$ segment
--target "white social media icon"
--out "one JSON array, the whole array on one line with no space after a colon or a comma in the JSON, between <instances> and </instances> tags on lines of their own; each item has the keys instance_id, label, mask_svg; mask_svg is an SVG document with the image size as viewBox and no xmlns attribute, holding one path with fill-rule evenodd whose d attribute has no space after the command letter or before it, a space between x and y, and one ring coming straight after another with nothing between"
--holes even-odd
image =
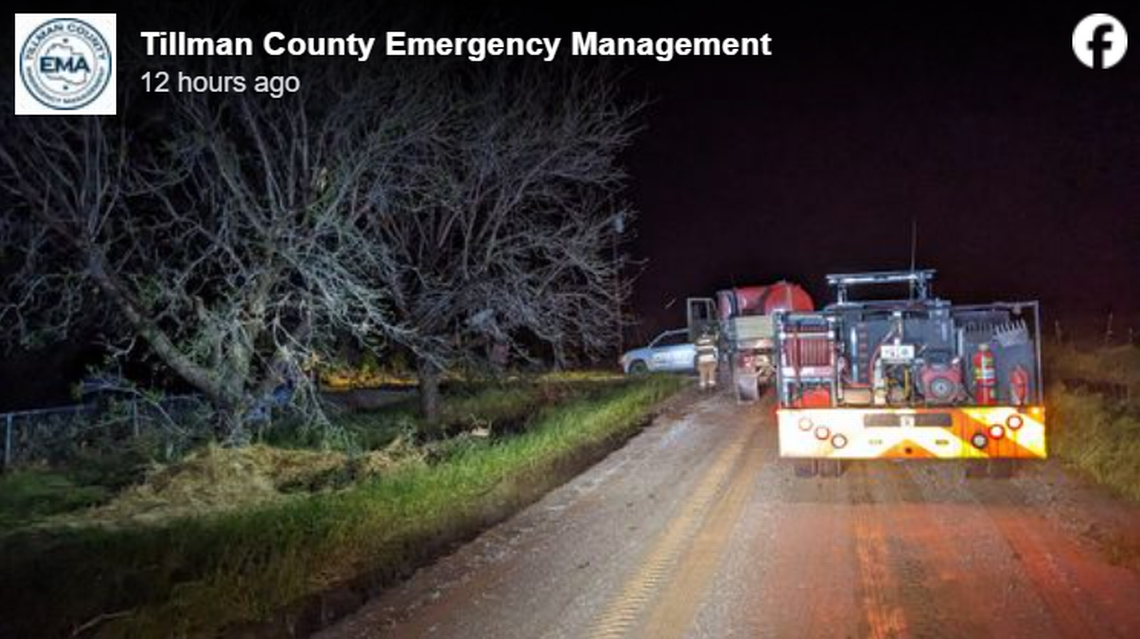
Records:
<instances>
[{"instance_id":1,"label":"white social media icon","mask_svg":"<svg viewBox=\"0 0 1140 639\"><path fill-rule=\"evenodd\" d=\"M1095 69L1106 69L1118 64L1125 54L1128 46L1127 33L1122 23L1113 16L1103 13L1096 13L1088 16L1079 22L1073 32L1072 41L1073 50L1079 60L1088 67Z\"/></svg>"}]
</instances>

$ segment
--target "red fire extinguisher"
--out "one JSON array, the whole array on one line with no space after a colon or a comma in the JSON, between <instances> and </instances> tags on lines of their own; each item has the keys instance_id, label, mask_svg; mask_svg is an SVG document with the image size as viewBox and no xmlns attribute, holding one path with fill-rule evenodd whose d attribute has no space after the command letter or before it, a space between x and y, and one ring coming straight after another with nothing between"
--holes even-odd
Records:
<instances>
[{"instance_id":1,"label":"red fire extinguisher","mask_svg":"<svg viewBox=\"0 0 1140 639\"><path fill-rule=\"evenodd\" d=\"M1030 381L1028 372L1023 365L1018 364L1012 371L1010 375L1010 399L1012 404L1017 405L1024 405L1028 403L1029 382Z\"/></svg>"},{"instance_id":2,"label":"red fire extinguisher","mask_svg":"<svg viewBox=\"0 0 1140 639\"><path fill-rule=\"evenodd\" d=\"M994 356L987 343L981 343L973 358L973 366L975 385L975 400L977 405L992 405L996 403L995 389L996 385L996 373Z\"/></svg>"}]
</instances>

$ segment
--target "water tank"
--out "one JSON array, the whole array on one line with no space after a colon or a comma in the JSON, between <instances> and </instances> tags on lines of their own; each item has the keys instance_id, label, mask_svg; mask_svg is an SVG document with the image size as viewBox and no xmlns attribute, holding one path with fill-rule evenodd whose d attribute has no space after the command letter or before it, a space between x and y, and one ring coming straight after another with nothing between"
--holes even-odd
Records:
<instances>
[{"instance_id":1,"label":"water tank","mask_svg":"<svg viewBox=\"0 0 1140 639\"><path fill-rule=\"evenodd\" d=\"M770 285L739 287L718 292L718 309L721 320L740 315L768 315L778 310L791 311L814 311L814 304L808 293L797 284L781 281Z\"/></svg>"}]
</instances>

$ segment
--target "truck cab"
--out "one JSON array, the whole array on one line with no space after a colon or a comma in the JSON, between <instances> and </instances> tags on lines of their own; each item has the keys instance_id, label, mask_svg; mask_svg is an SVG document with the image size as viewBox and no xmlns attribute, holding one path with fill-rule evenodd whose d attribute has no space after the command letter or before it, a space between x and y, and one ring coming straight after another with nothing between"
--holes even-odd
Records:
<instances>
[{"instance_id":1,"label":"truck cab","mask_svg":"<svg viewBox=\"0 0 1140 639\"><path fill-rule=\"evenodd\" d=\"M718 337L718 344L723 364L727 366L738 401L747 402L755 401L759 398L761 385L770 382L774 375L774 314L778 312L811 311L814 307L812 299L802 287L786 281L780 281L769 285L736 287L718 291L715 298L689 298L687 302L688 325L691 340L711 327Z\"/></svg>"}]
</instances>

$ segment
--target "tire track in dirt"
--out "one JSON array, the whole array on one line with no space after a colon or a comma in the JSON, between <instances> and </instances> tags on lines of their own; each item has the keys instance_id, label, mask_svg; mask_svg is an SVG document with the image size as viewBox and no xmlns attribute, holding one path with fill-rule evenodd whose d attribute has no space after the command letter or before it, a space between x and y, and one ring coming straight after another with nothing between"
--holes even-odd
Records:
<instances>
[{"instance_id":1,"label":"tire track in dirt","mask_svg":"<svg viewBox=\"0 0 1140 639\"><path fill-rule=\"evenodd\" d=\"M1110 565L1087 548L1082 548L1043 514L1028 506L1026 496L1010 493L1015 488L1005 483L1000 488L1004 490L997 500L986 496L998 487L979 482L971 491L979 500L1002 536L1012 549L1030 582L1045 604L1058 636L1103 637L1132 637L1140 635L1140 576L1124 568ZM1131 598L1120 599L1121 593L1131 593Z\"/></svg>"},{"instance_id":2,"label":"tire track in dirt","mask_svg":"<svg viewBox=\"0 0 1140 639\"><path fill-rule=\"evenodd\" d=\"M668 508L665 499L657 500L652 486L643 486L637 479L659 464L682 464L675 477L678 485L696 484L701 464L691 465L694 458L707 459L722 449L723 442L715 438L694 436L710 414L720 409L717 404L704 401L686 406L682 411L672 407L659 423L640 434L635 445L628 445L584 474L511 519L491 529L453 555L447 556L398 588L386 592L355 615L321 633L322 637L351 636L422 636L438 632L451 637L451 627L472 627L457 617L456 601L479 605L485 599L484 612L493 613L504 589L509 591L513 584L535 582L529 557L550 557L561 571L579 569L561 578L585 579L588 565L607 565L618 547L597 543L585 549L588 559L559 553L562 540L590 534L599 513L616 520L629 516L633 491L647 496L636 508ZM574 599L574 590L558 589L550 591L544 603L556 597ZM481 618L478 623L495 624L492 616Z\"/></svg>"},{"instance_id":3,"label":"tire track in dirt","mask_svg":"<svg viewBox=\"0 0 1140 639\"><path fill-rule=\"evenodd\" d=\"M1015 636L1025 628L1010 622L1008 615L992 614L995 602L1008 598L1008 590L1000 574L989 575L988 571L994 562L1008 555L999 545L997 550L979 549L979 539L985 537L985 529L970 525L965 510L970 507L956 502L952 494L928 490L922 480L931 468L928 464L901 464L896 469L905 492L893 518L894 529L898 531L898 560L910 567L905 572L909 581L923 584L930 613L921 617L926 625L915 624L915 632L922 636Z\"/></svg>"},{"instance_id":4,"label":"tire track in dirt","mask_svg":"<svg viewBox=\"0 0 1140 639\"><path fill-rule=\"evenodd\" d=\"M915 478L915 470L928 467L924 463L883 462L874 469L882 475L875 484L883 495L882 502L886 507L880 522L889 532L891 563L902 584L899 599L908 617L908 634L925 637L985 636L985 629L978 618L979 614L989 609L993 602L968 578L979 573L965 568L957 561L972 541L972 531L946 526L947 522L935 516L948 506L928 498ZM962 576L967 577L964 588Z\"/></svg>"},{"instance_id":5,"label":"tire track in dirt","mask_svg":"<svg viewBox=\"0 0 1140 639\"><path fill-rule=\"evenodd\" d=\"M858 573L858 567L852 567L847 581L838 578L837 568L850 563L857 555L856 539L852 532L855 525L855 513L851 503L850 484L828 481L819 486L828 498L821 504L817 504L818 516L827 520L822 537L812 550L814 569L807 574L813 578L805 583L813 585L806 597L802 630L804 637L832 637L841 635L840 629L844 627L854 627L851 616L859 612L859 601L856 594L850 587ZM782 628L775 636L782 634Z\"/></svg>"},{"instance_id":6,"label":"tire track in dirt","mask_svg":"<svg viewBox=\"0 0 1140 639\"><path fill-rule=\"evenodd\" d=\"M613 600L593 626L590 636L596 639L605 639L624 636L632 631L665 578L669 576L704 517L726 485L749 443L755 436L755 429L738 428L734 434L734 438L718 455L706 471L697 487L644 556L635 572L625 583L618 596Z\"/></svg>"},{"instance_id":7,"label":"tire track in dirt","mask_svg":"<svg viewBox=\"0 0 1140 639\"><path fill-rule=\"evenodd\" d=\"M1125 569L1112 566L1087 548L1080 548L1065 531L1039 511L1025 491L1034 489L1034 485L986 479L963 480L957 468L945 467L911 470L911 475L923 492L928 516L962 543L956 551L934 553L942 570L949 570L960 582L954 593L963 609L978 611L971 619L993 637L1091 637L1136 636L1140 631L1140 577Z\"/></svg>"},{"instance_id":8,"label":"tire track in dirt","mask_svg":"<svg viewBox=\"0 0 1140 639\"><path fill-rule=\"evenodd\" d=\"M990 510L990 516L1005 539L1013 549L1038 594L1042 598L1055 625L1054 629L1059 636L1078 637L1096 637L1119 636L1112 633L1098 632L1091 620L1086 620L1072 594L1073 587L1064 571L1059 568L1052 552L1042 547L1035 531L1028 528L1022 521L1026 516L1023 512L1011 516L1007 513Z\"/></svg>"},{"instance_id":9,"label":"tire track in dirt","mask_svg":"<svg viewBox=\"0 0 1140 639\"><path fill-rule=\"evenodd\" d=\"M885 531L881 523L879 501L874 495L864 467L859 467L853 478L855 484L852 528L860 579L858 586L863 607L866 636L876 639L884 639L905 636L908 630L908 623L901 598L902 593L897 575L892 570L892 556L887 544Z\"/></svg>"},{"instance_id":10,"label":"tire track in dirt","mask_svg":"<svg viewBox=\"0 0 1140 639\"><path fill-rule=\"evenodd\" d=\"M785 637L825 638L861 635L857 619L863 615L855 593L857 575L849 485L841 482L792 478L792 465L775 458L775 436L772 432L772 459L762 478L771 484L757 496L778 511L765 534L757 534L750 539L749 554L755 569L728 571L726 576L743 580L734 596L730 622L719 626L729 628L745 637Z\"/></svg>"},{"instance_id":11,"label":"tire track in dirt","mask_svg":"<svg viewBox=\"0 0 1140 639\"><path fill-rule=\"evenodd\" d=\"M1079 535L1096 517L1063 523L1040 506L1041 481L964 480L960 463L872 462L854 464L839 478L794 479L790 465L776 457L776 435L764 406L737 407L724 398L709 398L682 419L631 442L627 450L463 550L452 568L416 578L415 595L428 603L386 632L369 623L392 618L407 597L389 599L385 613L345 627L339 636L544 637L616 636L675 637L1002 637L1140 637L1140 575L1116 565ZM1133 506L1116 504L1121 518L1137 511Z\"/></svg>"},{"instance_id":12,"label":"tire track in dirt","mask_svg":"<svg viewBox=\"0 0 1140 639\"><path fill-rule=\"evenodd\" d=\"M654 603L641 636L668 639L685 636L691 626L711 580L719 567L730 537L740 522L740 517L755 488L755 479L764 461L765 452L760 443L759 430L747 425L751 431L742 462L737 465L727 486L701 523L673 573L668 586Z\"/></svg>"}]
</instances>

